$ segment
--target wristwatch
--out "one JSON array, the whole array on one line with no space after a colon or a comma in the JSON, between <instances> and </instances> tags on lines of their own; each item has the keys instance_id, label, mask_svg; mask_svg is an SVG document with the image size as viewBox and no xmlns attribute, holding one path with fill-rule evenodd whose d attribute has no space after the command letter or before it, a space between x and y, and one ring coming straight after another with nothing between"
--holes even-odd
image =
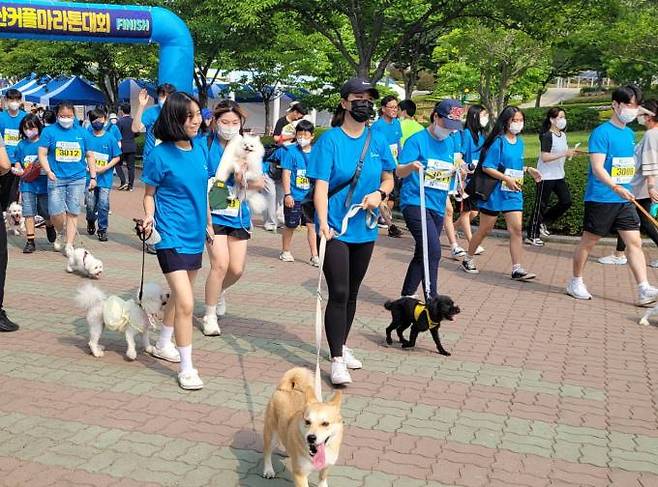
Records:
<instances>
[{"instance_id":1,"label":"wristwatch","mask_svg":"<svg viewBox=\"0 0 658 487\"><path fill-rule=\"evenodd\" d=\"M380 189L376 190L380 193L381 197L381 201L385 201L388 196L388 194L382 190Z\"/></svg>"}]
</instances>

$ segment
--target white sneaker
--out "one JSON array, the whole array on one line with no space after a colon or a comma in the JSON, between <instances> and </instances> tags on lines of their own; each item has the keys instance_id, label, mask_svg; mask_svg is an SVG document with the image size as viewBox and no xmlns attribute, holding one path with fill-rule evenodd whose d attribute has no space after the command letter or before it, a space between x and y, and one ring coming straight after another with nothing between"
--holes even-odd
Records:
<instances>
[{"instance_id":1,"label":"white sneaker","mask_svg":"<svg viewBox=\"0 0 658 487\"><path fill-rule=\"evenodd\" d=\"M280 253L279 258L281 261L286 262L294 262L295 260L293 256L290 251L284 251Z\"/></svg>"},{"instance_id":2,"label":"white sneaker","mask_svg":"<svg viewBox=\"0 0 658 487\"><path fill-rule=\"evenodd\" d=\"M216 309L216 313L218 317L223 317L226 313L226 308L225 291L221 291L220 295Z\"/></svg>"},{"instance_id":3,"label":"white sneaker","mask_svg":"<svg viewBox=\"0 0 658 487\"><path fill-rule=\"evenodd\" d=\"M171 341L164 348L160 348L157 344L146 348L145 352L157 358L174 363L180 363L180 354L178 350Z\"/></svg>"},{"instance_id":4,"label":"white sneaker","mask_svg":"<svg viewBox=\"0 0 658 487\"><path fill-rule=\"evenodd\" d=\"M336 357L332 359L331 372L331 381L333 385L338 385L347 384L352 382L352 380L345 363L343 357Z\"/></svg>"},{"instance_id":5,"label":"white sneaker","mask_svg":"<svg viewBox=\"0 0 658 487\"><path fill-rule=\"evenodd\" d=\"M74 252L74 246L71 244L69 244L67 243L64 248L64 252L63 250L64 255L68 256Z\"/></svg>"},{"instance_id":6,"label":"white sneaker","mask_svg":"<svg viewBox=\"0 0 658 487\"><path fill-rule=\"evenodd\" d=\"M547 228L546 225L542 223L541 225L540 223L539 232L541 237L548 237L552 234L551 233Z\"/></svg>"},{"instance_id":7,"label":"white sneaker","mask_svg":"<svg viewBox=\"0 0 658 487\"><path fill-rule=\"evenodd\" d=\"M474 251L474 255L480 255L484 253L485 251L485 250L482 246L478 246L475 252Z\"/></svg>"},{"instance_id":8,"label":"white sneaker","mask_svg":"<svg viewBox=\"0 0 658 487\"><path fill-rule=\"evenodd\" d=\"M459 246L451 248L451 255L453 259L455 259L463 257L466 255L466 251L462 248Z\"/></svg>"},{"instance_id":9,"label":"white sneaker","mask_svg":"<svg viewBox=\"0 0 658 487\"><path fill-rule=\"evenodd\" d=\"M183 372L179 372L178 377L178 381L179 385L182 389L189 390L198 390L203 388L204 384L200 378L197 369L192 369L189 371Z\"/></svg>"},{"instance_id":10,"label":"white sneaker","mask_svg":"<svg viewBox=\"0 0 658 487\"><path fill-rule=\"evenodd\" d=\"M638 293L638 306L644 306L655 302L658 296L658 289L652 286L650 286L644 289L640 289Z\"/></svg>"},{"instance_id":11,"label":"white sneaker","mask_svg":"<svg viewBox=\"0 0 658 487\"><path fill-rule=\"evenodd\" d=\"M59 234L58 233L55 240L53 243L53 248L55 252L60 252L64 249L64 245L63 236Z\"/></svg>"},{"instance_id":12,"label":"white sneaker","mask_svg":"<svg viewBox=\"0 0 658 487\"><path fill-rule=\"evenodd\" d=\"M216 314L206 314L203 318L203 334L206 336L217 336L221 335L221 331L218 323Z\"/></svg>"},{"instance_id":13,"label":"white sneaker","mask_svg":"<svg viewBox=\"0 0 658 487\"><path fill-rule=\"evenodd\" d=\"M528 245L539 247L543 247L544 246L544 242L539 238L531 238L527 237L524 239L524 243Z\"/></svg>"},{"instance_id":14,"label":"white sneaker","mask_svg":"<svg viewBox=\"0 0 658 487\"><path fill-rule=\"evenodd\" d=\"M599 258L598 261L600 264L609 265L623 265L627 264L627 259L625 255L620 257L616 256L615 254L611 254L611 255Z\"/></svg>"},{"instance_id":15,"label":"white sneaker","mask_svg":"<svg viewBox=\"0 0 658 487\"><path fill-rule=\"evenodd\" d=\"M276 231L277 227L276 225L269 223L271 224L264 224L263 228L267 231L274 232Z\"/></svg>"},{"instance_id":16,"label":"white sneaker","mask_svg":"<svg viewBox=\"0 0 658 487\"><path fill-rule=\"evenodd\" d=\"M649 263L648 266L654 268L658 268L658 259L656 260L654 260Z\"/></svg>"},{"instance_id":17,"label":"white sneaker","mask_svg":"<svg viewBox=\"0 0 658 487\"><path fill-rule=\"evenodd\" d=\"M312 265L314 267L318 267L320 266L319 257L317 256L312 256L310 259L310 265Z\"/></svg>"},{"instance_id":18,"label":"white sneaker","mask_svg":"<svg viewBox=\"0 0 658 487\"><path fill-rule=\"evenodd\" d=\"M345 364L348 369L360 369L364 366L361 361L355 358L351 349L343 345L343 360Z\"/></svg>"},{"instance_id":19,"label":"white sneaker","mask_svg":"<svg viewBox=\"0 0 658 487\"><path fill-rule=\"evenodd\" d=\"M571 278L568 283L566 289L566 293L576 299L583 300L588 300L592 299L592 295L588 291L583 281L577 281L573 278Z\"/></svg>"}]
</instances>

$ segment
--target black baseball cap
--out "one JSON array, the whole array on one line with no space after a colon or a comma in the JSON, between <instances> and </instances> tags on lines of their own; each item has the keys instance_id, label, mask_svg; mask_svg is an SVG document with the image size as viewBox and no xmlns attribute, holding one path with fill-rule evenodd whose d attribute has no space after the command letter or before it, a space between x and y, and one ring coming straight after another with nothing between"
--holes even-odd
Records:
<instances>
[{"instance_id":1,"label":"black baseball cap","mask_svg":"<svg viewBox=\"0 0 658 487\"><path fill-rule=\"evenodd\" d=\"M343 99L347 99L347 98L350 93L357 94L367 92L371 94L375 99L379 99L379 93L377 89L368 81L362 78L353 78L344 83L342 87L341 86L340 94Z\"/></svg>"}]
</instances>

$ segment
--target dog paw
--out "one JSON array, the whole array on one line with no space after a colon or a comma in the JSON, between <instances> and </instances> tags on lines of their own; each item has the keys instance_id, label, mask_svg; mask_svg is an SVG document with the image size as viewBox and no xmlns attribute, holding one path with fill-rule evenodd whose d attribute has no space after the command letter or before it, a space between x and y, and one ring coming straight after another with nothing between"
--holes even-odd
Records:
<instances>
[{"instance_id":1,"label":"dog paw","mask_svg":"<svg viewBox=\"0 0 658 487\"><path fill-rule=\"evenodd\" d=\"M649 320L645 318L642 318L639 322L640 325L649 326L650 324Z\"/></svg>"},{"instance_id":2,"label":"dog paw","mask_svg":"<svg viewBox=\"0 0 658 487\"><path fill-rule=\"evenodd\" d=\"M145 353L152 354L154 351L155 350L153 345L147 345L149 346L145 347Z\"/></svg>"},{"instance_id":3,"label":"dog paw","mask_svg":"<svg viewBox=\"0 0 658 487\"><path fill-rule=\"evenodd\" d=\"M91 348L91 352L94 357L98 358L102 358L104 355L104 353L102 349L100 348Z\"/></svg>"},{"instance_id":4,"label":"dog paw","mask_svg":"<svg viewBox=\"0 0 658 487\"><path fill-rule=\"evenodd\" d=\"M400 342L402 343L401 348L412 348L415 346L409 342L405 340L405 341Z\"/></svg>"},{"instance_id":5,"label":"dog paw","mask_svg":"<svg viewBox=\"0 0 658 487\"><path fill-rule=\"evenodd\" d=\"M386 342L388 345L392 345L393 343L393 341L391 337L389 336L386 337Z\"/></svg>"},{"instance_id":6,"label":"dog paw","mask_svg":"<svg viewBox=\"0 0 658 487\"><path fill-rule=\"evenodd\" d=\"M69 273L73 273L73 269L71 267L67 266L66 268L66 272Z\"/></svg>"},{"instance_id":7,"label":"dog paw","mask_svg":"<svg viewBox=\"0 0 658 487\"><path fill-rule=\"evenodd\" d=\"M135 360L137 355L136 351L127 351L126 353L126 357L131 361L133 361Z\"/></svg>"},{"instance_id":8,"label":"dog paw","mask_svg":"<svg viewBox=\"0 0 658 487\"><path fill-rule=\"evenodd\" d=\"M265 468L263 472L263 477L269 479L275 478L276 475L274 469L272 468Z\"/></svg>"},{"instance_id":9,"label":"dog paw","mask_svg":"<svg viewBox=\"0 0 658 487\"><path fill-rule=\"evenodd\" d=\"M451 356L451 353L448 352L444 350L445 351L440 351L439 349L438 353L444 356Z\"/></svg>"}]
</instances>

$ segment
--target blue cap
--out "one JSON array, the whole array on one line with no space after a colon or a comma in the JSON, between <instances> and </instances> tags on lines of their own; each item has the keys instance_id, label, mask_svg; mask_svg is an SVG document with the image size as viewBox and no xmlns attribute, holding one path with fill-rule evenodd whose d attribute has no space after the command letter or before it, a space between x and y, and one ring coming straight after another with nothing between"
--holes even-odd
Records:
<instances>
[{"instance_id":1,"label":"blue cap","mask_svg":"<svg viewBox=\"0 0 658 487\"><path fill-rule=\"evenodd\" d=\"M207 108L203 108L201 112L202 114L202 118L205 120L211 118L212 118L212 114L211 110Z\"/></svg>"},{"instance_id":2,"label":"blue cap","mask_svg":"<svg viewBox=\"0 0 658 487\"><path fill-rule=\"evenodd\" d=\"M453 130L459 130L463 128L462 119L464 113L464 109L462 105L458 100L452 99L445 99L438 103L437 103L434 110L444 121L445 128Z\"/></svg>"}]
</instances>

